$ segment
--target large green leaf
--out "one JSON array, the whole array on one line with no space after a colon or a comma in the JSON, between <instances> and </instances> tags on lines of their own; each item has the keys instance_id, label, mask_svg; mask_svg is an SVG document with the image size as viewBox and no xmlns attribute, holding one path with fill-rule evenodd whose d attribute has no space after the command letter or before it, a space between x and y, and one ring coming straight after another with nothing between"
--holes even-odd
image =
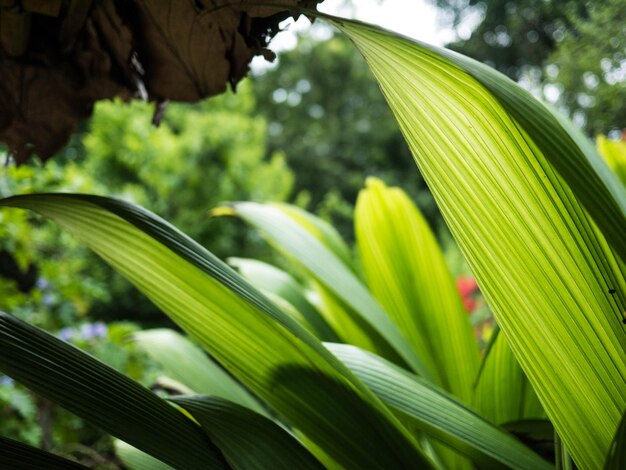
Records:
<instances>
[{"instance_id":1,"label":"large green leaf","mask_svg":"<svg viewBox=\"0 0 626 470\"><path fill-rule=\"evenodd\" d=\"M316 216L294 205L283 203L269 203L268 205L275 207L297 222L328 248L348 267L354 270L351 254L350 250L335 228L327 222Z\"/></svg>"},{"instance_id":2,"label":"large green leaf","mask_svg":"<svg viewBox=\"0 0 626 470\"><path fill-rule=\"evenodd\" d=\"M336 24L352 39L366 59L397 118L400 127L452 233L459 244L511 348L536 391L551 421L581 468L594 468L605 456L626 404L626 334L621 320L626 300L626 284L616 257L583 208L583 204L618 253L626 259L626 193L617 180L585 141L564 121L510 81L489 68L454 53L411 41L369 26L338 20Z\"/></svg>"},{"instance_id":3,"label":"large green leaf","mask_svg":"<svg viewBox=\"0 0 626 470\"><path fill-rule=\"evenodd\" d=\"M202 345L220 364L267 403L306 438L307 444L325 465L350 468L387 468L420 466L431 467L431 462L419 449L409 433L373 393L301 326L282 312L221 261L172 226L145 210L121 201L92 196L47 194L13 197L0 201L0 205L32 209L52 219L69 230L125 276Z\"/></svg>"},{"instance_id":4,"label":"large green leaf","mask_svg":"<svg viewBox=\"0 0 626 470\"><path fill-rule=\"evenodd\" d=\"M166 329L143 330L133 335L134 340L142 350L163 367L165 373L170 377L185 385L195 393L218 396L262 414L266 413L256 400L237 382L201 350L177 332Z\"/></svg>"},{"instance_id":5,"label":"large green leaf","mask_svg":"<svg viewBox=\"0 0 626 470\"><path fill-rule=\"evenodd\" d=\"M16 441L0 436L0 468L14 470L31 470L35 469L58 470L84 470L87 468L77 463L44 451Z\"/></svg>"},{"instance_id":6,"label":"large green leaf","mask_svg":"<svg viewBox=\"0 0 626 470\"><path fill-rule=\"evenodd\" d=\"M230 258L228 263L236 268L243 277L249 281L252 285L261 290L271 292L289 302L296 310L302 314L307 321L314 329L320 339L324 341L338 341L337 336L324 318L307 299L303 292L302 288L294 278L286 272L266 263L254 259Z\"/></svg>"},{"instance_id":7,"label":"large green leaf","mask_svg":"<svg viewBox=\"0 0 626 470\"><path fill-rule=\"evenodd\" d=\"M350 345L326 343L326 346L338 357L388 405L402 414L418 429L461 452L483 467L502 466L519 469L532 469L550 468L549 464L506 432L487 421L452 396L425 380L398 367L378 356Z\"/></svg>"},{"instance_id":8,"label":"large green leaf","mask_svg":"<svg viewBox=\"0 0 626 470\"><path fill-rule=\"evenodd\" d=\"M507 343L504 336L496 333L497 337L489 349L489 354L485 355L478 380L477 379L473 404L476 410L487 419L497 424L523 420L544 418L545 415L537 396Z\"/></svg>"},{"instance_id":9,"label":"large green leaf","mask_svg":"<svg viewBox=\"0 0 626 470\"><path fill-rule=\"evenodd\" d=\"M339 257L321 241L281 209L273 205L248 202L232 203L227 207L222 207L218 213L236 215L261 231L270 241L275 246L298 262L320 283L348 307L361 316L364 321L378 333L401 359L414 370L422 375L430 377L430 373L405 337L368 290L349 267L345 265Z\"/></svg>"},{"instance_id":10,"label":"large green leaf","mask_svg":"<svg viewBox=\"0 0 626 470\"><path fill-rule=\"evenodd\" d=\"M231 466L236 469L249 470L282 469L286 470L299 469L320 469L324 468L293 435L270 419L237 404L217 397L199 396L183 396L170 399L185 409L197 420L205 431L219 446Z\"/></svg>"},{"instance_id":11,"label":"large green leaf","mask_svg":"<svg viewBox=\"0 0 626 470\"><path fill-rule=\"evenodd\" d=\"M453 393L466 403L470 402L473 384L479 365L478 348L467 313L464 308L457 288L433 233L424 218L406 194L400 188L388 188L380 179L368 178L366 188L360 191L355 210L355 233L366 279L370 289L429 368L438 385Z\"/></svg>"},{"instance_id":12,"label":"large green leaf","mask_svg":"<svg viewBox=\"0 0 626 470\"><path fill-rule=\"evenodd\" d=\"M121 440L114 440L114 447L116 455L129 470L174 470L172 467L162 462Z\"/></svg>"},{"instance_id":13,"label":"large green leaf","mask_svg":"<svg viewBox=\"0 0 626 470\"><path fill-rule=\"evenodd\" d=\"M171 405L147 389L84 352L41 330L31 326L7 314L0 312L0 369L29 388L115 436L175 467L192 469L225 468L223 457L203 434L198 426Z\"/></svg>"}]
</instances>

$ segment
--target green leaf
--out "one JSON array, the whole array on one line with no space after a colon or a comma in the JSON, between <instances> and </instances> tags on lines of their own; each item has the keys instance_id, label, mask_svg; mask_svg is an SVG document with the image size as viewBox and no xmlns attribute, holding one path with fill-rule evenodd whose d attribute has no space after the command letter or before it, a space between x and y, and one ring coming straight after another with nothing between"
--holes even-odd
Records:
<instances>
[{"instance_id":1,"label":"green leaf","mask_svg":"<svg viewBox=\"0 0 626 470\"><path fill-rule=\"evenodd\" d=\"M562 441L557 433L555 433L555 470L574 470L575 466L573 462L569 451Z\"/></svg>"},{"instance_id":2,"label":"green leaf","mask_svg":"<svg viewBox=\"0 0 626 470\"><path fill-rule=\"evenodd\" d=\"M614 437L605 461L604 468L606 470L623 470L626 466L626 411L625 411L619 427Z\"/></svg>"},{"instance_id":3,"label":"green leaf","mask_svg":"<svg viewBox=\"0 0 626 470\"><path fill-rule=\"evenodd\" d=\"M330 289L309 274L308 283L310 289L308 298L338 334L340 342L355 345L402 364L402 359L395 353L377 331L375 327L341 299Z\"/></svg>"},{"instance_id":4,"label":"green leaf","mask_svg":"<svg viewBox=\"0 0 626 470\"><path fill-rule=\"evenodd\" d=\"M318 337L323 341L338 341L338 337L326 321L307 299L303 293L302 288L294 278L286 272L266 263L252 259L230 258L227 262L237 269L240 274L254 286L260 290L270 292L284 299L303 315L306 320L314 329Z\"/></svg>"},{"instance_id":5,"label":"green leaf","mask_svg":"<svg viewBox=\"0 0 626 470\"><path fill-rule=\"evenodd\" d=\"M404 336L367 289L351 270L323 243L288 215L275 206L248 202L233 203L226 208L221 208L222 212L230 211L261 231L273 245L296 260L320 283L341 301L364 319L386 342L401 359L415 371L430 378L430 373Z\"/></svg>"},{"instance_id":6,"label":"green leaf","mask_svg":"<svg viewBox=\"0 0 626 470\"><path fill-rule=\"evenodd\" d=\"M605 160L610 168L617 176L620 180L622 184L626 187L626 140L623 136L621 140L616 141L610 140L603 136L598 136L596 140L598 151Z\"/></svg>"},{"instance_id":7,"label":"green leaf","mask_svg":"<svg viewBox=\"0 0 626 470\"><path fill-rule=\"evenodd\" d=\"M269 206L275 207L297 222L329 249L348 267L354 271L354 267L350 250L335 228L324 220L294 205L282 203L268 203Z\"/></svg>"},{"instance_id":8,"label":"green leaf","mask_svg":"<svg viewBox=\"0 0 626 470\"><path fill-rule=\"evenodd\" d=\"M268 404L312 444L308 446L325 465L370 468L390 468L419 465L430 468L433 464L417 447L414 439L383 404L305 329L278 309L230 268L172 226L145 210L120 201L95 196L51 194L20 196L2 200L0 204L32 209L52 219L70 231L124 275L194 338L227 370Z\"/></svg>"},{"instance_id":9,"label":"green leaf","mask_svg":"<svg viewBox=\"0 0 626 470\"><path fill-rule=\"evenodd\" d=\"M388 188L380 179L368 178L365 189L360 191L355 210L355 232L364 271L368 286L429 369L438 384L467 403L471 402L472 387L479 365L478 348L467 313L464 308L454 280L446 265L442 252L427 222L406 194L400 188Z\"/></svg>"},{"instance_id":10,"label":"green leaf","mask_svg":"<svg viewBox=\"0 0 626 470\"><path fill-rule=\"evenodd\" d=\"M502 334L498 334L491 346L489 353L485 355L481 373L475 391L473 405L476 410L487 419L497 424L528 419L537 419L546 417L537 396Z\"/></svg>"},{"instance_id":11,"label":"green leaf","mask_svg":"<svg viewBox=\"0 0 626 470\"><path fill-rule=\"evenodd\" d=\"M271 468L288 470L295 469L320 469L324 468L305 448L295 437L270 419L237 404L221 398L204 396L184 396L171 398L171 400L185 409L199 422L203 429L218 445L233 468L244 470L254 469L263 470Z\"/></svg>"},{"instance_id":12,"label":"green leaf","mask_svg":"<svg viewBox=\"0 0 626 470\"><path fill-rule=\"evenodd\" d=\"M478 464L489 468L500 467L519 469L547 469L551 467L547 462L503 430L485 420L452 396L422 378L410 373L375 355L350 345L334 344L325 345L388 405L399 412L418 429L464 454Z\"/></svg>"},{"instance_id":13,"label":"green leaf","mask_svg":"<svg viewBox=\"0 0 626 470\"><path fill-rule=\"evenodd\" d=\"M554 439L555 437L554 428L551 422L546 419L525 419L504 423L500 426L516 437L522 442L543 457L551 461L555 461L555 444Z\"/></svg>"},{"instance_id":14,"label":"green leaf","mask_svg":"<svg viewBox=\"0 0 626 470\"><path fill-rule=\"evenodd\" d=\"M626 193L613 174L572 127L503 76L485 66L451 52L414 42L369 26L338 20L337 24L351 38L367 60L395 114L413 155L499 324L508 343L530 381L546 411L580 468L594 468L605 456L626 404L626 336L621 318L626 305L626 286L620 262L594 224L601 228L614 249L626 260Z\"/></svg>"},{"instance_id":15,"label":"green leaf","mask_svg":"<svg viewBox=\"0 0 626 470\"><path fill-rule=\"evenodd\" d=\"M229 400L264 415L265 411L260 405L244 388L201 350L181 335L172 330L164 329L156 329L136 332L133 337L138 346L160 365L168 376L186 386L195 393L218 396Z\"/></svg>"},{"instance_id":16,"label":"green leaf","mask_svg":"<svg viewBox=\"0 0 626 470\"><path fill-rule=\"evenodd\" d=\"M123 441L116 439L114 442L114 447L116 455L129 470L174 470L172 467L132 446Z\"/></svg>"},{"instance_id":17,"label":"green leaf","mask_svg":"<svg viewBox=\"0 0 626 470\"><path fill-rule=\"evenodd\" d=\"M75 347L41 330L31 326L0 311L0 370L22 383L35 392L47 398L102 429L161 460L179 468L203 469L210 465L215 468L224 468L223 458L220 453L203 434L198 426L165 401L147 389Z\"/></svg>"},{"instance_id":18,"label":"green leaf","mask_svg":"<svg viewBox=\"0 0 626 470\"><path fill-rule=\"evenodd\" d=\"M78 470L87 468L80 464L72 461L30 446L23 443L0 436L0 468L15 470L31 470L35 469L58 470Z\"/></svg>"}]
</instances>

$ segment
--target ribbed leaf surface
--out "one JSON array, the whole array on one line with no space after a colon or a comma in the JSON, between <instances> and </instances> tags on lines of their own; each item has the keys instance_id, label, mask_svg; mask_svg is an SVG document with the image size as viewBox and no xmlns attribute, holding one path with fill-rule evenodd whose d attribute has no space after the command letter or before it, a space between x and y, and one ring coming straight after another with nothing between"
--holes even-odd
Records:
<instances>
[{"instance_id":1,"label":"ribbed leaf surface","mask_svg":"<svg viewBox=\"0 0 626 470\"><path fill-rule=\"evenodd\" d=\"M260 413L266 413L263 409L247 390L238 383L200 349L180 334L172 330L164 329L154 329L141 331L132 335L136 344L161 366L166 374L189 388L195 393L218 396Z\"/></svg>"},{"instance_id":2,"label":"ribbed leaf surface","mask_svg":"<svg viewBox=\"0 0 626 470\"><path fill-rule=\"evenodd\" d=\"M353 346L327 343L326 346L339 358L386 403L412 421L415 426L429 435L463 453L479 465L487 468L546 469L551 467L547 462L503 430L490 423L444 391L432 385L427 381L405 371L383 359Z\"/></svg>"},{"instance_id":3,"label":"ribbed leaf surface","mask_svg":"<svg viewBox=\"0 0 626 470\"><path fill-rule=\"evenodd\" d=\"M508 345L504 336L499 333L484 360L480 376L476 384L475 393L473 404L476 410L487 419L497 424L528 419L537 419L546 417L537 396Z\"/></svg>"},{"instance_id":4,"label":"ribbed leaf surface","mask_svg":"<svg viewBox=\"0 0 626 470\"><path fill-rule=\"evenodd\" d=\"M266 402L313 444L315 455L327 465L340 465L349 468L387 468L420 466L431 467L430 460L417 448L413 439L386 407L306 330L282 312L221 261L170 225L147 211L120 201L93 196L48 194L15 197L3 200L0 204L32 209L52 219L69 230L125 276L202 345L221 365Z\"/></svg>"},{"instance_id":5,"label":"ribbed leaf surface","mask_svg":"<svg viewBox=\"0 0 626 470\"><path fill-rule=\"evenodd\" d=\"M294 436L270 419L237 404L217 397L199 396L172 397L172 401L184 408L199 422L203 429L218 445L233 468L243 470L259 470L274 469L278 470L307 469L316 469L320 470L324 468L303 446Z\"/></svg>"},{"instance_id":6,"label":"ribbed leaf surface","mask_svg":"<svg viewBox=\"0 0 626 470\"><path fill-rule=\"evenodd\" d=\"M464 308L453 278L446 264L440 248L427 222L406 194L400 188L389 188L380 180L369 178L366 183L366 188L360 191L355 210L355 232L364 271L370 289L429 368L437 384L454 394L466 403L470 403L473 383L479 366L478 348L467 313Z\"/></svg>"},{"instance_id":7,"label":"ribbed leaf surface","mask_svg":"<svg viewBox=\"0 0 626 470\"><path fill-rule=\"evenodd\" d=\"M230 258L227 263L236 268L242 276L258 289L270 292L282 298L294 307L314 329L318 337L324 341L338 341L336 334L320 314L307 299L297 281L289 274L269 264L254 259Z\"/></svg>"},{"instance_id":8,"label":"ribbed leaf surface","mask_svg":"<svg viewBox=\"0 0 626 470\"><path fill-rule=\"evenodd\" d=\"M162 462L134 447L120 440L114 440L114 447L116 455L129 470L174 470L172 467Z\"/></svg>"},{"instance_id":9,"label":"ribbed leaf surface","mask_svg":"<svg viewBox=\"0 0 626 470\"><path fill-rule=\"evenodd\" d=\"M376 331L405 363L421 375L430 376L430 373L405 337L368 290L352 271L322 242L281 209L272 205L244 202L233 204L223 209L223 213L230 208L231 213L238 216L259 230L269 239L271 243L300 263L311 275L342 302L356 313Z\"/></svg>"},{"instance_id":10,"label":"ribbed leaf surface","mask_svg":"<svg viewBox=\"0 0 626 470\"><path fill-rule=\"evenodd\" d=\"M459 55L405 39L362 24L337 21L365 57L392 108L419 167L468 262L510 346L537 393L547 413L580 468L594 468L605 456L626 404L626 335L622 321L626 303L626 283L617 258L584 210L584 205L616 251L626 259L626 191L585 140L567 123L499 73Z\"/></svg>"},{"instance_id":11,"label":"ribbed leaf surface","mask_svg":"<svg viewBox=\"0 0 626 470\"><path fill-rule=\"evenodd\" d=\"M87 467L55 455L30 446L23 443L0 436L0 468L15 470L31 470L35 469L58 470L85 470Z\"/></svg>"},{"instance_id":12,"label":"ribbed leaf surface","mask_svg":"<svg viewBox=\"0 0 626 470\"><path fill-rule=\"evenodd\" d=\"M350 269L354 269L350 250L335 228L327 222L316 216L294 205L283 203L269 203L268 205L275 207L297 222L329 249Z\"/></svg>"},{"instance_id":13,"label":"ribbed leaf surface","mask_svg":"<svg viewBox=\"0 0 626 470\"><path fill-rule=\"evenodd\" d=\"M0 370L9 375L29 388L115 436L175 467L192 469L227 468L220 453L203 434L199 427L172 406L149 390L73 346L45 332L0 311Z\"/></svg>"}]
</instances>

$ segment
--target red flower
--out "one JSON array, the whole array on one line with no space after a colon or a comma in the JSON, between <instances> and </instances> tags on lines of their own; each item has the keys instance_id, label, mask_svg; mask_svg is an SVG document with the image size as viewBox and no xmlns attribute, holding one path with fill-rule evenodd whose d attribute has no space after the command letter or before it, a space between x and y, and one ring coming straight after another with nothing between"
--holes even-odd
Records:
<instances>
[{"instance_id":1,"label":"red flower","mask_svg":"<svg viewBox=\"0 0 626 470\"><path fill-rule=\"evenodd\" d=\"M478 286L475 279L471 277L461 277L457 279L457 287L461 296L466 310L471 313L476 308L477 304L476 300L473 298L473 294L478 290Z\"/></svg>"}]
</instances>

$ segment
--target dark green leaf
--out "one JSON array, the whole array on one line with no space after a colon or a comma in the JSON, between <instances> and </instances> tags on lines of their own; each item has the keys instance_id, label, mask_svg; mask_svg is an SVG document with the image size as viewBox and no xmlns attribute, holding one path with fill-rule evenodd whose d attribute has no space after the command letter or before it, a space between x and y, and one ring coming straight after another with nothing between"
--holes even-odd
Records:
<instances>
[{"instance_id":1,"label":"dark green leaf","mask_svg":"<svg viewBox=\"0 0 626 470\"><path fill-rule=\"evenodd\" d=\"M210 438L217 444L232 467L243 470L263 470L271 468L276 470L307 469L320 469L324 468L295 437L273 421L249 409L222 398L196 395L170 398L173 402L186 409L199 423Z\"/></svg>"},{"instance_id":2,"label":"dark green leaf","mask_svg":"<svg viewBox=\"0 0 626 470\"><path fill-rule=\"evenodd\" d=\"M175 467L189 469L226 468L222 455L203 434L198 426L165 401L147 389L84 352L39 329L31 326L5 313L0 313L0 370L31 389L113 435Z\"/></svg>"},{"instance_id":3,"label":"dark green leaf","mask_svg":"<svg viewBox=\"0 0 626 470\"><path fill-rule=\"evenodd\" d=\"M77 463L19 442L0 436L0 468L10 470L32 470L36 469L57 470L78 470L88 468Z\"/></svg>"},{"instance_id":4,"label":"dark green leaf","mask_svg":"<svg viewBox=\"0 0 626 470\"><path fill-rule=\"evenodd\" d=\"M605 462L604 469L607 470L623 470L626 466L626 413L625 411L619 427L615 435Z\"/></svg>"},{"instance_id":5,"label":"dark green leaf","mask_svg":"<svg viewBox=\"0 0 626 470\"><path fill-rule=\"evenodd\" d=\"M551 466L531 450L502 429L490 423L443 390L379 357L350 345L325 344L339 358L388 405L399 412L408 423L412 423L415 428L461 452L480 465L487 467L502 467L520 469L547 469Z\"/></svg>"}]
</instances>

